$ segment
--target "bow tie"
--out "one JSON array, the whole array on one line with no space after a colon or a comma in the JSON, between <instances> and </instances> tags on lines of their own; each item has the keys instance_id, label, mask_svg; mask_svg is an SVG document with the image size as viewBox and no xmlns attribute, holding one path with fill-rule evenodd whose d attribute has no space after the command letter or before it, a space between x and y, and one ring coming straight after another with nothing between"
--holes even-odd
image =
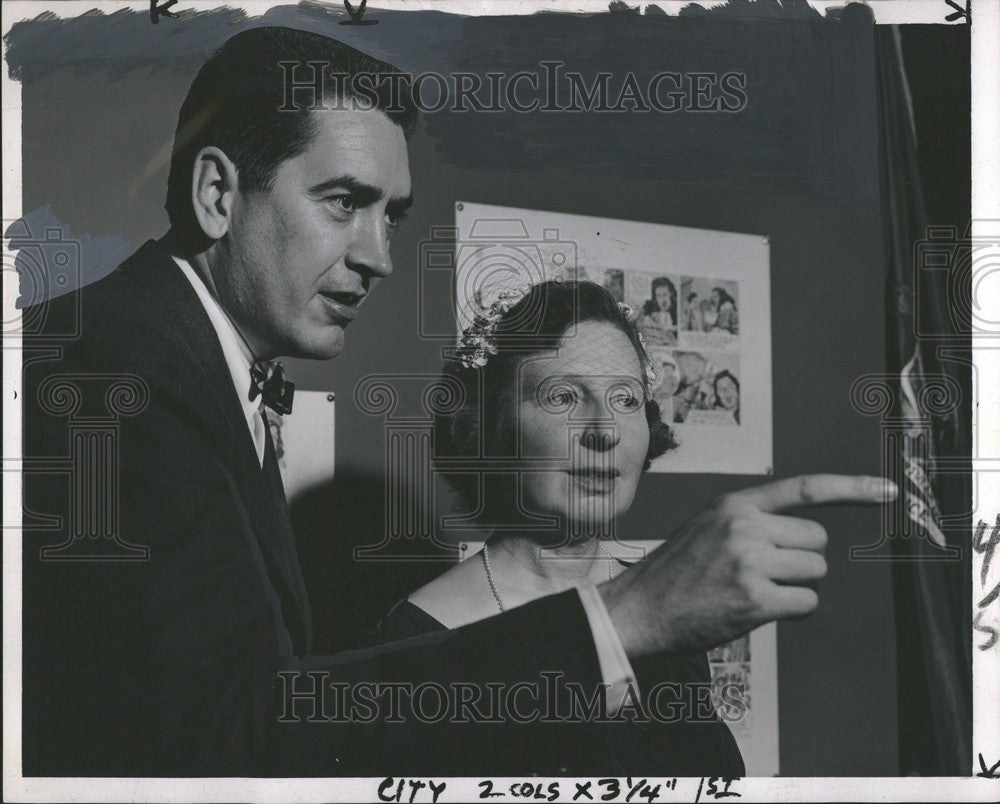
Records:
<instances>
[{"instance_id":1,"label":"bow tie","mask_svg":"<svg viewBox=\"0 0 1000 804\"><path fill-rule=\"evenodd\" d=\"M262 398L263 404L280 415L291 414L294 389L294 384L285 380L283 364L276 361L257 361L251 368L251 375L250 400L253 401L259 394Z\"/></svg>"}]
</instances>

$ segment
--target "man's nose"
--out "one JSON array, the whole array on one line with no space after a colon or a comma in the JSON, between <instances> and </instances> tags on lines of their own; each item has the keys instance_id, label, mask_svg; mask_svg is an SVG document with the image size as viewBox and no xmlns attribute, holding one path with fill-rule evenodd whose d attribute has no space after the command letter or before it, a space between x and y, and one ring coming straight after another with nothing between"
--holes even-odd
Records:
<instances>
[{"instance_id":1,"label":"man's nose","mask_svg":"<svg viewBox=\"0 0 1000 804\"><path fill-rule=\"evenodd\" d=\"M348 268L366 277L386 277L392 272L392 265L389 248L389 240L387 228L382 211L374 207L369 207L356 217L351 241L345 257Z\"/></svg>"}]
</instances>

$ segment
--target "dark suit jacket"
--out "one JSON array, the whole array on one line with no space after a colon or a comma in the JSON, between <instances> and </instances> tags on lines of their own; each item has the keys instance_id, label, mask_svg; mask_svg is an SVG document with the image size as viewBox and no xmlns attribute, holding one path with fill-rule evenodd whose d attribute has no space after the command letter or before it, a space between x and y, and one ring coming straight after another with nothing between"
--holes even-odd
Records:
<instances>
[{"instance_id":1,"label":"dark suit jacket","mask_svg":"<svg viewBox=\"0 0 1000 804\"><path fill-rule=\"evenodd\" d=\"M328 657L310 656L310 616L284 498L262 472L215 333L191 286L163 248L151 241L109 276L77 293L54 300L45 309L45 333L73 332L78 310L80 331L55 348L44 338L25 338L25 477L23 725L24 775L372 775L414 773L597 772L601 751L561 750L550 728L537 723L450 727L416 720L402 698L399 724L383 709L360 711L362 722L304 722L310 702L300 703L298 722L278 721L288 702L282 671L320 670L334 682L537 682L541 671L557 671L591 689L601 680L590 630L575 591L548 598L468 628L368 651ZM143 560L112 542L107 534L149 552ZM98 534L66 542L71 533ZM314 683L304 676L297 690Z\"/></svg>"}]
</instances>

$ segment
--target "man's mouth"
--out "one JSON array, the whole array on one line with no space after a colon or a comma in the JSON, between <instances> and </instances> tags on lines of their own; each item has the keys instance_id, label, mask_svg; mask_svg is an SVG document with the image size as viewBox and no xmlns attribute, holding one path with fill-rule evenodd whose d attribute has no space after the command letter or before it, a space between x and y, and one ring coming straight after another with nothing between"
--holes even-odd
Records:
<instances>
[{"instance_id":1,"label":"man's mouth","mask_svg":"<svg viewBox=\"0 0 1000 804\"><path fill-rule=\"evenodd\" d=\"M344 323L349 323L358 317L360 301L364 298L363 294L359 294L351 292L322 292L318 295L323 299L332 315Z\"/></svg>"}]
</instances>

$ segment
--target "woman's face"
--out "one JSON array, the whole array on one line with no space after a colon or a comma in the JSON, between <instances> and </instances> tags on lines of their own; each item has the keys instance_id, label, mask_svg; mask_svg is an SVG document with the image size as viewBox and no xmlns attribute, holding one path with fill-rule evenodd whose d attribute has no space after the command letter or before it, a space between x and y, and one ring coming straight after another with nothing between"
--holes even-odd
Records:
<instances>
[{"instance_id":1,"label":"woman's face","mask_svg":"<svg viewBox=\"0 0 1000 804\"><path fill-rule=\"evenodd\" d=\"M654 292L655 301L661 311L669 311L671 307L671 296L669 287L664 285L657 288Z\"/></svg>"},{"instance_id":2,"label":"woman's face","mask_svg":"<svg viewBox=\"0 0 1000 804\"><path fill-rule=\"evenodd\" d=\"M713 306L718 307L721 301L720 294L716 291L712 291L710 298L711 302Z\"/></svg>"},{"instance_id":3,"label":"woman's face","mask_svg":"<svg viewBox=\"0 0 1000 804\"><path fill-rule=\"evenodd\" d=\"M739 404L739 391L734 381L729 377L723 377L716 383L716 392L718 400L723 407L728 410L734 410L738 408Z\"/></svg>"},{"instance_id":4,"label":"woman's face","mask_svg":"<svg viewBox=\"0 0 1000 804\"><path fill-rule=\"evenodd\" d=\"M606 322L585 322L563 340L559 350L527 357L520 367L517 413L520 425L520 455L538 466L522 472L520 485L528 512L555 515L573 522L601 523L614 519L630 507L645 460L649 442L641 364L630 341L618 328Z\"/></svg>"}]
</instances>

